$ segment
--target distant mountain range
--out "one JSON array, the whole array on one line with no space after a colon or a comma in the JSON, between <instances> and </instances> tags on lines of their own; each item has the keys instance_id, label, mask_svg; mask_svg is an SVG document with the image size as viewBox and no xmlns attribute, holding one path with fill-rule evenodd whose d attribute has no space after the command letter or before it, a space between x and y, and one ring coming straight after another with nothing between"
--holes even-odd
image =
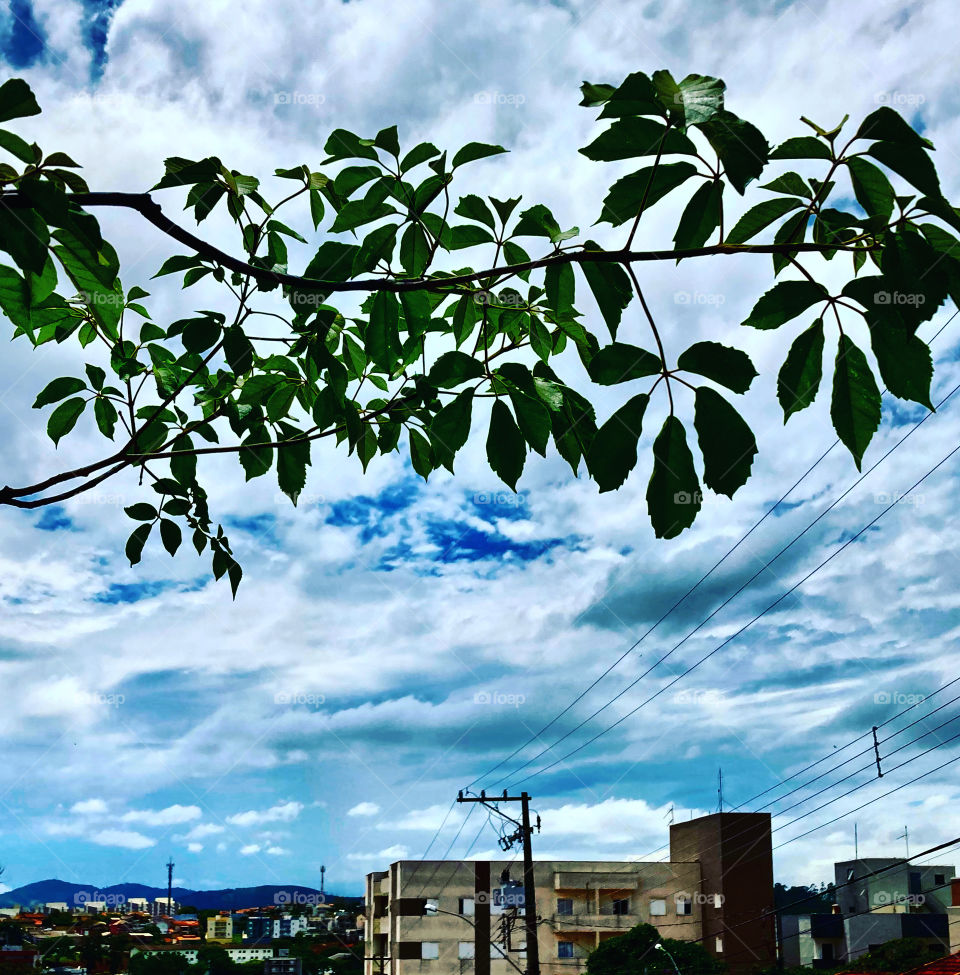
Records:
<instances>
[{"instance_id":1,"label":"distant mountain range","mask_svg":"<svg viewBox=\"0 0 960 975\"><path fill-rule=\"evenodd\" d=\"M328 892L323 895L315 888L298 885L263 885L259 886L203 891L174 887L172 891L175 902L202 910L227 910L253 907L282 906L300 903L317 903L321 896L327 901L334 900L356 904L362 903L362 897L342 897ZM70 907L80 906L87 900L104 900L113 906L133 897L152 899L166 897L166 888L129 883L101 887L50 879L32 883L0 894L0 907L28 906L47 903L66 902Z\"/></svg>"}]
</instances>

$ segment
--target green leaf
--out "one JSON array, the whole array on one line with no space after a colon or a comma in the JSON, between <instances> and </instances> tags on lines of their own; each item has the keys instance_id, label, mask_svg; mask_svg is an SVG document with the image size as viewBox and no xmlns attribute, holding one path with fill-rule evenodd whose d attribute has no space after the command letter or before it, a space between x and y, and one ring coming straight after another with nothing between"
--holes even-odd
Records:
<instances>
[{"instance_id":1,"label":"green leaf","mask_svg":"<svg viewBox=\"0 0 960 975\"><path fill-rule=\"evenodd\" d=\"M41 110L32 91L27 83L19 78L10 78L0 88L0 123L16 118L40 114Z\"/></svg>"},{"instance_id":2,"label":"green leaf","mask_svg":"<svg viewBox=\"0 0 960 975\"><path fill-rule=\"evenodd\" d=\"M432 366L428 375L427 379L430 384L439 388L453 388L472 379L482 378L485 374L483 363L469 355L459 351L451 351L441 355Z\"/></svg>"},{"instance_id":3,"label":"green leaf","mask_svg":"<svg viewBox=\"0 0 960 975\"><path fill-rule=\"evenodd\" d=\"M145 502L139 502L124 508L125 513L132 519L140 521L152 521L159 515L155 507Z\"/></svg>"},{"instance_id":4,"label":"green leaf","mask_svg":"<svg viewBox=\"0 0 960 975\"><path fill-rule=\"evenodd\" d=\"M753 380L758 374L747 354L741 350L710 341L702 341L693 344L679 356L677 364L679 369L697 374L723 385L737 393L745 393L749 388Z\"/></svg>"},{"instance_id":5,"label":"green leaf","mask_svg":"<svg viewBox=\"0 0 960 975\"><path fill-rule=\"evenodd\" d=\"M688 162L678 162L644 168L615 182L604 200L603 210L598 222L608 222L617 227L638 215L642 201L645 209L649 208L696 173L696 167Z\"/></svg>"},{"instance_id":6,"label":"green leaf","mask_svg":"<svg viewBox=\"0 0 960 975\"><path fill-rule=\"evenodd\" d=\"M900 399L913 401L922 404L932 411L934 407L930 399L930 387L933 376L933 364L929 346L906 326L890 316L876 316L868 320L872 349L876 357L881 377L889 391Z\"/></svg>"},{"instance_id":7,"label":"green leaf","mask_svg":"<svg viewBox=\"0 0 960 975\"><path fill-rule=\"evenodd\" d=\"M34 410L63 399L85 389L86 385L81 379L70 377L61 377L50 382L37 396L33 406Z\"/></svg>"},{"instance_id":8,"label":"green leaf","mask_svg":"<svg viewBox=\"0 0 960 975\"><path fill-rule=\"evenodd\" d=\"M278 485L281 491L291 498L295 506L305 486L306 480L306 468L310 461L310 447L309 442L303 441L289 444L277 449L277 469Z\"/></svg>"},{"instance_id":9,"label":"green leaf","mask_svg":"<svg viewBox=\"0 0 960 975\"><path fill-rule=\"evenodd\" d=\"M440 150L430 143L421 143L408 152L404 157L400 163L401 171L405 172L426 161L440 154Z\"/></svg>"},{"instance_id":10,"label":"green leaf","mask_svg":"<svg viewBox=\"0 0 960 975\"><path fill-rule=\"evenodd\" d=\"M702 247L719 225L722 212L722 195L724 183L712 180L705 183L694 193L683 212L674 239L675 246L679 249Z\"/></svg>"},{"instance_id":11,"label":"green leaf","mask_svg":"<svg viewBox=\"0 0 960 975\"><path fill-rule=\"evenodd\" d=\"M573 268L568 264L554 264L547 267L545 273L545 285L547 302L558 318L572 318L574 311L573 303L575 295L575 278Z\"/></svg>"},{"instance_id":12,"label":"green leaf","mask_svg":"<svg viewBox=\"0 0 960 975\"><path fill-rule=\"evenodd\" d=\"M677 85L682 120L685 125L701 125L723 112L725 84L722 80L697 74L690 74ZM654 75L655 83L660 71Z\"/></svg>"},{"instance_id":13,"label":"green leaf","mask_svg":"<svg viewBox=\"0 0 960 975\"><path fill-rule=\"evenodd\" d=\"M659 374L663 368L662 360L653 353L626 343L613 342L596 353L587 365L588 372L592 380L601 385L612 385L636 379Z\"/></svg>"},{"instance_id":14,"label":"green leaf","mask_svg":"<svg viewBox=\"0 0 960 975\"><path fill-rule=\"evenodd\" d=\"M390 261L394 249L398 227L391 224L386 224L371 231L364 239L359 251L356 256L352 274L356 276L362 273L372 271L381 260ZM413 230L412 225L407 231Z\"/></svg>"},{"instance_id":15,"label":"green leaf","mask_svg":"<svg viewBox=\"0 0 960 975\"><path fill-rule=\"evenodd\" d=\"M615 90L614 86L607 84L595 84L584 81L580 87L583 97L579 104L581 107L595 107L604 104L608 101Z\"/></svg>"},{"instance_id":16,"label":"green leaf","mask_svg":"<svg viewBox=\"0 0 960 975\"><path fill-rule=\"evenodd\" d=\"M594 161L612 161L657 154L696 154L696 147L688 137L675 128L670 128L653 119L640 117L628 117L616 121L591 144L579 150L581 154Z\"/></svg>"},{"instance_id":17,"label":"green leaf","mask_svg":"<svg viewBox=\"0 0 960 975\"><path fill-rule=\"evenodd\" d=\"M933 144L914 130L899 113L887 106L882 106L864 118L854 137L923 147L934 149Z\"/></svg>"},{"instance_id":18,"label":"green leaf","mask_svg":"<svg viewBox=\"0 0 960 975\"><path fill-rule=\"evenodd\" d=\"M493 242L494 238L488 230L471 224L450 227L450 250L456 250Z\"/></svg>"},{"instance_id":19,"label":"green leaf","mask_svg":"<svg viewBox=\"0 0 960 975\"><path fill-rule=\"evenodd\" d=\"M50 239L48 225L37 212L29 208L17 209L0 207L0 248L9 253L16 263L24 271L42 275L48 258L47 249Z\"/></svg>"},{"instance_id":20,"label":"green leaf","mask_svg":"<svg viewBox=\"0 0 960 975\"><path fill-rule=\"evenodd\" d=\"M659 97L657 89L649 77L640 71L631 74L612 92L604 105L600 118L611 118L638 115L654 115L665 116L665 109ZM609 86L592 86L595 93L597 89L604 90Z\"/></svg>"},{"instance_id":21,"label":"green leaf","mask_svg":"<svg viewBox=\"0 0 960 975\"><path fill-rule=\"evenodd\" d=\"M430 247L423 230L419 224L411 223L405 231L401 239L399 255L401 265L408 274L418 277L422 276L426 270L430 255Z\"/></svg>"},{"instance_id":22,"label":"green leaf","mask_svg":"<svg viewBox=\"0 0 960 975\"><path fill-rule=\"evenodd\" d=\"M274 452L273 448L259 445L270 443L272 439L265 426L261 425L250 432L243 440L238 456L245 473L245 479L248 481L255 477L264 475L272 465Z\"/></svg>"},{"instance_id":23,"label":"green leaf","mask_svg":"<svg viewBox=\"0 0 960 975\"><path fill-rule=\"evenodd\" d=\"M917 145L888 142L876 142L866 152L885 165L923 193L933 197L941 196L939 181L934 165L922 147Z\"/></svg>"},{"instance_id":24,"label":"green leaf","mask_svg":"<svg viewBox=\"0 0 960 975\"><path fill-rule=\"evenodd\" d=\"M324 146L324 151L328 157L328 161L334 161L351 158L365 158L375 160L379 159L375 150L369 143L370 140L361 140L357 135L344 129L337 129L332 132Z\"/></svg>"},{"instance_id":25,"label":"green leaf","mask_svg":"<svg viewBox=\"0 0 960 975\"><path fill-rule=\"evenodd\" d=\"M753 207L744 214L728 234L725 242L729 244L740 244L748 240L781 216L804 205L800 199L774 198L763 202Z\"/></svg>"},{"instance_id":26,"label":"green leaf","mask_svg":"<svg viewBox=\"0 0 960 975\"><path fill-rule=\"evenodd\" d=\"M407 330L412 335L421 335L425 333L430 324L432 311L432 307L427 293L422 291L404 291L399 295Z\"/></svg>"},{"instance_id":27,"label":"green leaf","mask_svg":"<svg viewBox=\"0 0 960 975\"><path fill-rule=\"evenodd\" d=\"M743 194L748 183L759 176L768 160L769 148L764 136L755 126L727 111L718 111L707 121L699 123L699 127L715 150L723 166L727 179L738 193Z\"/></svg>"},{"instance_id":28,"label":"green leaf","mask_svg":"<svg viewBox=\"0 0 960 975\"><path fill-rule=\"evenodd\" d=\"M490 425L486 443L487 458L493 471L508 485L515 491L517 482L523 470L526 454L526 442L506 403L500 399L496 399L492 408Z\"/></svg>"},{"instance_id":29,"label":"green leaf","mask_svg":"<svg viewBox=\"0 0 960 975\"><path fill-rule=\"evenodd\" d=\"M319 190L310 188L309 193L309 198L311 217L315 230L317 229L324 216L324 207L323 198Z\"/></svg>"},{"instance_id":30,"label":"green leaf","mask_svg":"<svg viewBox=\"0 0 960 975\"><path fill-rule=\"evenodd\" d=\"M3 148L22 161L31 164L35 161L34 147L15 134L5 130L0 130L0 148Z\"/></svg>"},{"instance_id":31,"label":"green leaf","mask_svg":"<svg viewBox=\"0 0 960 975\"><path fill-rule=\"evenodd\" d=\"M633 296L629 277L620 265L606 262L580 262L580 267L589 285L612 338L616 338L617 331L624 311ZM584 248L588 250L600 250L600 246L593 241L587 241Z\"/></svg>"},{"instance_id":32,"label":"green leaf","mask_svg":"<svg viewBox=\"0 0 960 975\"><path fill-rule=\"evenodd\" d=\"M432 448L429 441L414 428L409 428L409 444L411 463L416 473L427 480L434 468Z\"/></svg>"},{"instance_id":33,"label":"green leaf","mask_svg":"<svg viewBox=\"0 0 960 975\"><path fill-rule=\"evenodd\" d=\"M382 149L395 157L399 157L400 150L398 137L397 126L395 125L383 129L379 132L374 140L375 146Z\"/></svg>"},{"instance_id":34,"label":"green leaf","mask_svg":"<svg viewBox=\"0 0 960 975\"><path fill-rule=\"evenodd\" d=\"M197 255L174 255L165 261L158 272L152 276L156 278L164 275L202 266L202 261Z\"/></svg>"},{"instance_id":35,"label":"green leaf","mask_svg":"<svg viewBox=\"0 0 960 975\"><path fill-rule=\"evenodd\" d=\"M159 524L161 540L164 547L172 557L175 554L181 543L182 539L182 533L178 524L171 520L165 518L160 520Z\"/></svg>"},{"instance_id":36,"label":"green leaf","mask_svg":"<svg viewBox=\"0 0 960 975\"><path fill-rule=\"evenodd\" d=\"M459 215L485 224L494 231L496 227L494 218L486 204L480 197L474 194L468 194L460 199L453 212Z\"/></svg>"},{"instance_id":37,"label":"green leaf","mask_svg":"<svg viewBox=\"0 0 960 975\"><path fill-rule=\"evenodd\" d=\"M57 446L61 438L72 430L85 407L85 401L78 396L67 400L59 405L48 418L47 433Z\"/></svg>"},{"instance_id":38,"label":"green leaf","mask_svg":"<svg viewBox=\"0 0 960 975\"><path fill-rule=\"evenodd\" d=\"M512 236L541 236L549 238L553 242L558 242L562 234L560 227L550 210L542 204L538 204L521 212L518 222L513 231Z\"/></svg>"},{"instance_id":39,"label":"green leaf","mask_svg":"<svg viewBox=\"0 0 960 975\"><path fill-rule=\"evenodd\" d=\"M452 160L452 168L455 169L462 165L472 161L498 154L507 152L507 150L498 145L494 145L472 142L461 148L454 156Z\"/></svg>"},{"instance_id":40,"label":"green leaf","mask_svg":"<svg viewBox=\"0 0 960 975\"><path fill-rule=\"evenodd\" d=\"M225 329L223 336L224 341L223 345L225 357L231 370L238 376L243 374L251 369L255 355L255 349L241 327L232 325Z\"/></svg>"},{"instance_id":41,"label":"green leaf","mask_svg":"<svg viewBox=\"0 0 960 975\"><path fill-rule=\"evenodd\" d=\"M321 280L340 282L345 281L351 276L355 258L359 250L359 245L346 244L336 241L325 241L319 248L317 252L304 271L304 277Z\"/></svg>"},{"instance_id":42,"label":"green leaf","mask_svg":"<svg viewBox=\"0 0 960 975\"><path fill-rule=\"evenodd\" d=\"M709 387L698 387L695 396L695 418L694 423L704 464L704 482L713 492L731 497L748 479L757 447L754 435L737 410L723 397Z\"/></svg>"},{"instance_id":43,"label":"green leaf","mask_svg":"<svg viewBox=\"0 0 960 975\"><path fill-rule=\"evenodd\" d=\"M221 330L221 325L215 318L204 317L190 320L185 326L181 336L184 347L188 352L201 353L215 345L220 340Z\"/></svg>"},{"instance_id":44,"label":"green leaf","mask_svg":"<svg viewBox=\"0 0 960 975\"><path fill-rule=\"evenodd\" d=\"M741 324L760 329L769 329L776 328L799 315L817 302L825 300L828 296L826 289L818 283L803 280L801 281L784 281L777 284L760 298L747 318Z\"/></svg>"},{"instance_id":45,"label":"green leaf","mask_svg":"<svg viewBox=\"0 0 960 975\"><path fill-rule=\"evenodd\" d=\"M530 262L530 256L518 245L510 240L503 243L503 253L506 260L511 266ZM530 270L516 272L520 278L525 281L529 281Z\"/></svg>"},{"instance_id":46,"label":"green leaf","mask_svg":"<svg viewBox=\"0 0 960 975\"><path fill-rule=\"evenodd\" d=\"M378 452L378 442L376 430L372 424L367 423L364 426L363 432L357 442L357 455L361 462L363 470L365 473L370 461Z\"/></svg>"},{"instance_id":47,"label":"green leaf","mask_svg":"<svg viewBox=\"0 0 960 975\"><path fill-rule=\"evenodd\" d=\"M822 374L822 362L824 343L823 319L817 319L812 326L800 334L794 341L778 375L777 388L777 395L784 412L784 424L792 414L809 406L814 400L818 391Z\"/></svg>"},{"instance_id":48,"label":"green leaf","mask_svg":"<svg viewBox=\"0 0 960 975\"><path fill-rule=\"evenodd\" d=\"M131 566L138 564L141 559L144 546L152 528L152 524L144 524L138 526L128 538L125 548L125 554L129 561Z\"/></svg>"},{"instance_id":49,"label":"green leaf","mask_svg":"<svg viewBox=\"0 0 960 975\"><path fill-rule=\"evenodd\" d=\"M769 183L763 184L761 188L784 194L803 197L812 197L813 193L805 181L796 172L788 172L777 177Z\"/></svg>"},{"instance_id":50,"label":"green leaf","mask_svg":"<svg viewBox=\"0 0 960 975\"><path fill-rule=\"evenodd\" d=\"M683 425L675 416L668 416L653 445L654 465L646 495L648 511L657 538L674 538L692 524L702 504L701 490Z\"/></svg>"},{"instance_id":51,"label":"green leaf","mask_svg":"<svg viewBox=\"0 0 960 975\"><path fill-rule=\"evenodd\" d=\"M879 218L878 223L882 225L888 224L895 202L895 194L893 188L884 173L876 166L860 157L855 157L847 160L847 162L856 199L871 218Z\"/></svg>"},{"instance_id":52,"label":"green leaf","mask_svg":"<svg viewBox=\"0 0 960 975\"><path fill-rule=\"evenodd\" d=\"M830 148L826 143L813 136L790 137L774 149L770 154L770 159L816 159L831 160Z\"/></svg>"},{"instance_id":53,"label":"green leaf","mask_svg":"<svg viewBox=\"0 0 960 975\"><path fill-rule=\"evenodd\" d=\"M536 451L545 457L552 424L550 412L541 399L533 377L527 367L520 363L505 363L499 367L498 376L508 382L508 391L517 418L517 422L524 439Z\"/></svg>"},{"instance_id":54,"label":"green leaf","mask_svg":"<svg viewBox=\"0 0 960 975\"><path fill-rule=\"evenodd\" d=\"M586 462L589 473L597 483L601 493L618 489L625 481L637 462L637 446L642 430L642 421L650 397L646 394L638 394L618 409L598 430L586 455Z\"/></svg>"},{"instance_id":55,"label":"green leaf","mask_svg":"<svg viewBox=\"0 0 960 975\"><path fill-rule=\"evenodd\" d=\"M453 463L456 452L465 444L469 434L472 409L473 389L467 389L460 393L434 416L428 429L428 433L435 458L453 473Z\"/></svg>"},{"instance_id":56,"label":"green leaf","mask_svg":"<svg viewBox=\"0 0 960 975\"><path fill-rule=\"evenodd\" d=\"M118 418L117 410L111 401L105 397L99 396L94 401L94 414L97 425L100 431L109 439L113 440L116 423Z\"/></svg>"},{"instance_id":57,"label":"green leaf","mask_svg":"<svg viewBox=\"0 0 960 975\"><path fill-rule=\"evenodd\" d=\"M881 396L864 354L846 334L841 334L836 358L831 406L831 417L838 436L853 455L858 470L860 470L863 455L879 425L881 417Z\"/></svg>"}]
</instances>

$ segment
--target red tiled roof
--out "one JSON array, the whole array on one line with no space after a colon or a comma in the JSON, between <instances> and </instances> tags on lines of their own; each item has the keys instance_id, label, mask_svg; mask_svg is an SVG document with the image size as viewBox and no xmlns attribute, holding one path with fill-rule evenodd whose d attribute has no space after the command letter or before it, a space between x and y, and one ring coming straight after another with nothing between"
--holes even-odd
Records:
<instances>
[{"instance_id":1,"label":"red tiled roof","mask_svg":"<svg viewBox=\"0 0 960 975\"><path fill-rule=\"evenodd\" d=\"M960 951L937 959L926 964L904 972L902 975L960 975Z\"/></svg>"}]
</instances>

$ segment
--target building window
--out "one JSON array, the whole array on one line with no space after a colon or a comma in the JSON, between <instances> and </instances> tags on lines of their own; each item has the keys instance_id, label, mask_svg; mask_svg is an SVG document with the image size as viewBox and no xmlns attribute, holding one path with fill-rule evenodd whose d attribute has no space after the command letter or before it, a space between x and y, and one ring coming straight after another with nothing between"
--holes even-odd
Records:
<instances>
[{"instance_id":1,"label":"building window","mask_svg":"<svg viewBox=\"0 0 960 975\"><path fill-rule=\"evenodd\" d=\"M490 945L490 958L492 959L507 958L506 954L498 944L491 942Z\"/></svg>"},{"instance_id":2,"label":"building window","mask_svg":"<svg viewBox=\"0 0 960 975\"><path fill-rule=\"evenodd\" d=\"M435 942L421 942L421 958L425 960L434 960L439 958L439 943Z\"/></svg>"},{"instance_id":3,"label":"building window","mask_svg":"<svg viewBox=\"0 0 960 975\"><path fill-rule=\"evenodd\" d=\"M688 916L692 914L692 902L689 898L681 897L676 899L676 913L680 916Z\"/></svg>"},{"instance_id":4,"label":"building window","mask_svg":"<svg viewBox=\"0 0 960 975\"><path fill-rule=\"evenodd\" d=\"M558 898L556 912L559 915L569 916L573 914L573 898Z\"/></svg>"},{"instance_id":5,"label":"building window","mask_svg":"<svg viewBox=\"0 0 960 975\"><path fill-rule=\"evenodd\" d=\"M715 942L715 949L717 953L723 953L723 940L722 936L717 936Z\"/></svg>"},{"instance_id":6,"label":"building window","mask_svg":"<svg viewBox=\"0 0 960 975\"><path fill-rule=\"evenodd\" d=\"M474 898L459 898L459 904L458 913L464 916L475 916L475 903Z\"/></svg>"},{"instance_id":7,"label":"building window","mask_svg":"<svg viewBox=\"0 0 960 975\"><path fill-rule=\"evenodd\" d=\"M825 943L820 946L820 956L821 960L830 961L834 961L834 945L831 943Z\"/></svg>"},{"instance_id":8,"label":"building window","mask_svg":"<svg viewBox=\"0 0 960 975\"><path fill-rule=\"evenodd\" d=\"M475 946L474 942L459 942L458 949L458 957L460 960L473 959L475 958Z\"/></svg>"},{"instance_id":9,"label":"building window","mask_svg":"<svg viewBox=\"0 0 960 975\"><path fill-rule=\"evenodd\" d=\"M848 868L846 872L846 879L848 882L855 880L855 875L854 868Z\"/></svg>"},{"instance_id":10,"label":"building window","mask_svg":"<svg viewBox=\"0 0 960 975\"><path fill-rule=\"evenodd\" d=\"M665 916L667 912L666 905L666 901L663 899L652 899L649 904L649 912L651 916Z\"/></svg>"},{"instance_id":11,"label":"building window","mask_svg":"<svg viewBox=\"0 0 960 975\"><path fill-rule=\"evenodd\" d=\"M573 942L567 941L558 941L558 953L557 957L563 959L570 959L574 957L574 946Z\"/></svg>"},{"instance_id":12,"label":"building window","mask_svg":"<svg viewBox=\"0 0 960 975\"><path fill-rule=\"evenodd\" d=\"M934 874L934 884L937 886L941 886L945 885L946 881L945 874Z\"/></svg>"},{"instance_id":13,"label":"building window","mask_svg":"<svg viewBox=\"0 0 960 975\"><path fill-rule=\"evenodd\" d=\"M612 905L612 914L620 916L630 914L630 902L628 898L614 899Z\"/></svg>"}]
</instances>

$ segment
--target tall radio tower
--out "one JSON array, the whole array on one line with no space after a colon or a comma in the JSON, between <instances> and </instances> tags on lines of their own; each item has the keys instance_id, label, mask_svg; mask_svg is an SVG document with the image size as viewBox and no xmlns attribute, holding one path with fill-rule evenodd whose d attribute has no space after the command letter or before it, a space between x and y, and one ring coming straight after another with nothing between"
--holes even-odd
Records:
<instances>
[{"instance_id":1,"label":"tall radio tower","mask_svg":"<svg viewBox=\"0 0 960 975\"><path fill-rule=\"evenodd\" d=\"M173 915L172 888L172 879L173 871L175 864L171 857L167 862L168 884L168 910L172 918Z\"/></svg>"}]
</instances>

